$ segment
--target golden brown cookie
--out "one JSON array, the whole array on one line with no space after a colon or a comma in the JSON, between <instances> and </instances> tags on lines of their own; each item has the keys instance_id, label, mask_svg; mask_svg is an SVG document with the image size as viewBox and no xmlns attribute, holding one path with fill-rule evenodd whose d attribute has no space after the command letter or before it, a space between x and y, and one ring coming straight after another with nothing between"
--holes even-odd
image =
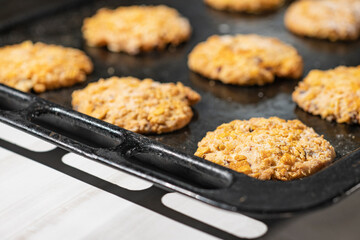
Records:
<instances>
[{"instance_id":1,"label":"golden brown cookie","mask_svg":"<svg viewBox=\"0 0 360 240\"><path fill-rule=\"evenodd\" d=\"M255 13L259 13L271 11L276 9L283 5L284 1L285 0L204 0L206 4L207 4L212 7L219 10L225 10L238 12Z\"/></svg>"},{"instance_id":2,"label":"golden brown cookie","mask_svg":"<svg viewBox=\"0 0 360 240\"><path fill-rule=\"evenodd\" d=\"M25 42L0 48L0 82L11 87L27 92L32 89L36 92L43 92L47 90L74 85L76 83L84 81L88 73L92 72L93 66L91 60L81 51L76 49L53 45L48 45L40 42L33 44L30 40Z\"/></svg>"},{"instance_id":3,"label":"golden brown cookie","mask_svg":"<svg viewBox=\"0 0 360 240\"><path fill-rule=\"evenodd\" d=\"M335 151L328 141L298 120L292 120L286 121L276 117L272 117L268 119L262 118L253 118L247 121L235 120L229 123L220 125L214 132L208 132L204 138L198 144L198 148L195 154L197 156L213 162L262 180L276 179L285 181L308 176L318 171L329 164L335 157Z\"/></svg>"},{"instance_id":4,"label":"golden brown cookie","mask_svg":"<svg viewBox=\"0 0 360 240\"><path fill-rule=\"evenodd\" d=\"M282 42L275 38L266 37L250 34L252 35L237 35L233 36L227 35L221 36L215 35L210 37L204 42L199 43L191 52L188 59L188 65L191 70L211 79L219 80L227 84L250 85L262 85L273 82L275 77L298 78L302 75L303 66L303 62L301 57L298 53L295 48Z\"/></svg>"},{"instance_id":5,"label":"golden brown cookie","mask_svg":"<svg viewBox=\"0 0 360 240\"><path fill-rule=\"evenodd\" d=\"M360 123L360 65L356 67L350 67L340 66L334 69L325 71L317 70L312 70L296 88L292 95L294 101L304 110L315 115L319 115L324 119L331 121L335 120L339 123Z\"/></svg>"},{"instance_id":6,"label":"golden brown cookie","mask_svg":"<svg viewBox=\"0 0 360 240\"><path fill-rule=\"evenodd\" d=\"M93 17L85 19L82 29L84 38L89 46L106 46L110 51L117 52L126 52L133 55L143 51L149 51L155 49L163 49L168 45L172 45L176 46L185 41L191 36L191 27L188 20L180 15L176 10L163 5L158 6L140 6L120 7L114 10L106 9L100 9Z\"/></svg>"},{"instance_id":7,"label":"golden brown cookie","mask_svg":"<svg viewBox=\"0 0 360 240\"><path fill-rule=\"evenodd\" d=\"M332 41L343 40L354 40L358 38L360 34L360 1L356 0L303 0L294 2L287 10L284 21L287 28L292 32L299 35L304 36L323 39L328 39Z\"/></svg>"},{"instance_id":8,"label":"golden brown cookie","mask_svg":"<svg viewBox=\"0 0 360 240\"><path fill-rule=\"evenodd\" d=\"M149 79L140 80L132 77L112 77L108 79L100 79L98 82L89 84L86 88L73 92L72 97L72 105L75 110L118 126L139 133L161 133L174 131L183 127L189 123L193 115L191 106L200 101L200 95L194 91L180 83L166 83L162 84Z\"/></svg>"}]
</instances>

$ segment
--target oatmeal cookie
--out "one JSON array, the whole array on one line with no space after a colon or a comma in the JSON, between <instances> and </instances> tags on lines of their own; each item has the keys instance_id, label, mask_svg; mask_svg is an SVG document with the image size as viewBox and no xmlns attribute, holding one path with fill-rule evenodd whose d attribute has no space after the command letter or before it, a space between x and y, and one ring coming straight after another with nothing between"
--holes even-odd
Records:
<instances>
[{"instance_id":1,"label":"oatmeal cookie","mask_svg":"<svg viewBox=\"0 0 360 240\"><path fill-rule=\"evenodd\" d=\"M285 0L204 0L206 4L207 4L212 7L219 10L225 10L238 12L255 13L261 13L271 11L276 9L283 5L284 1Z\"/></svg>"},{"instance_id":2,"label":"oatmeal cookie","mask_svg":"<svg viewBox=\"0 0 360 240\"><path fill-rule=\"evenodd\" d=\"M335 151L328 141L298 120L292 120L286 121L276 117L272 117L268 119L262 118L255 118L245 121L235 120L229 123L220 125L214 132L208 132L204 138L198 144L198 149L194 155L224 166L258 179L265 180L276 179L285 181L303 177L313 174L329 164L335 157Z\"/></svg>"},{"instance_id":3,"label":"oatmeal cookie","mask_svg":"<svg viewBox=\"0 0 360 240\"><path fill-rule=\"evenodd\" d=\"M335 120L339 123L351 123L360 124L360 65L356 67L350 67L340 66L334 69L325 71L317 70L312 70L296 88L292 95L294 101L304 110L314 115L319 115L324 119L331 121Z\"/></svg>"},{"instance_id":4,"label":"oatmeal cookie","mask_svg":"<svg viewBox=\"0 0 360 240\"><path fill-rule=\"evenodd\" d=\"M183 127L189 123L193 115L191 106L197 103L200 99L200 95L194 91L180 83L166 83L162 84L149 79L140 80L132 77L112 77L108 79L100 79L97 83L92 83L82 90L74 91L72 95L72 105L75 110L118 126L138 133L161 133L174 131Z\"/></svg>"},{"instance_id":5,"label":"oatmeal cookie","mask_svg":"<svg viewBox=\"0 0 360 240\"><path fill-rule=\"evenodd\" d=\"M142 51L149 51L155 49L163 49L168 45L172 45L176 46L185 41L191 36L191 27L189 21L183 17L174 9L163 5L157 6L140 6L120 7L114 10L102 8L93 17L85 19L82 29L84 38L89 46L106 46L110 51L117 52L125 52L132 55L137 54Z\"/></svg>"},{"instance_id":6,"label":"oatmeal cookie","mask_svg":"<svg viewBox=\"0 0 360 240\"><path fill-rule=\"evenodd\" d=\"M211 79L219 80L227 84L250 85L262 85L273 82L275 77L298 78L302 75L303 66L303 62L301 57L298 53L295 48L282 42L275 38L265 37L251 34L249 35L237 35L233 36L227 35L221 36L215 35L210 37L204 42L199 43L191 52L188 59L188 65L191 70Z\"/></svg>"},{"instance_id":7,"label":"oatmeal cookie","mask_svg":"<svg viewBox=\"0 0 360 240\"><path fill-rule=\"evenodd\" d=\"M28 92L33 89L36 92L42 92L51 89L70 86L85 80L87 74L92 72L93 68L91 60L81 51L76 49L53 45L49 45L39 42L34 44L30 41L26 41L21 43L0 48L0 83L4 84L22 91Z\"/></svg>"},{"instance_id":8,"label":"oatmeal cookie","mask_svg":"<svg viewBox=\"0 0 360 240\"><path fill-rule=\"evenodd\" d=\"M292 32L299 35L304 36L322 39L328 39L332 41L345 40L355 40L359 38L360 32L360 1L356 0L301 0L293 3L287 10L284 20L286 27Z\"/></svg>"}]
</instances>

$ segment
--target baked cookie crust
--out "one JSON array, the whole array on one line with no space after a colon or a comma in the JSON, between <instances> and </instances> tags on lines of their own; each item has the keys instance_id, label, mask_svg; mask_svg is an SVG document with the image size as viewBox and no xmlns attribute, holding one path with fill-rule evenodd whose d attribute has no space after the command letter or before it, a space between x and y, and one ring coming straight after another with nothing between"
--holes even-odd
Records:
<instances>
[{"instance_id":1,"label":"baked cookie crust","mask_svg":"<svg viewBox=\"0 0 360 240\"><path fill-rule=\"evenodd\" d=\"M303 67L303 62L301 57L298 53L295 48L282 42L275 38L261 36L252 34L248 35L239 35L234 36L226 35L221 36L217 35L211 36L204 42L199 43L192 51L189 55L188 60L188 65L191 70L211 79L219 80L226 84L249 85L262 85L273 82L275 77L294 78L298 78L302 75Z\"/></svg>"},{"instance_id":2,"label":"baked cookie crust","mask_svg":"<svg viewBox=\"0 0 360 240\"><path fill-rule=\"evenodd\" d=\"M275 10L284 4L284 0L204 0L205 3L214 8L220 10L224 10L238 12L254 13L257 14L261 13Z\"/></svg>"},{"instance_id":3,"label":"baked cookie crust","mask_svg":"<svg viewBox=\"0 0 360 240\"><path fill-rule=\"evenodd\" d=\"M21 43L0 48L0 83L1 83L25 92L32 90L39 93L52 89L71 86L79 82L83 82L86 78L86 74L92 73L93 65L90 59L81 51L77 49L64 47L55 45L50 45L39 42L34 44L30 41L26 41Z\"/></svg>"},{"instance_id":4,"label":"baked cookie crust","mask_svg":"<svg viewBox=\"0 0 360 240\"><path fill-rule=\"evenodd\" d=\"M110 51L117 52L124 52L133 55L143 52L150 51L154 49L163 49L169 45L175 46L189 39L191 32L191 27L189 21L183 17L175 9L162 5L157 6L140 6L120 7L114 10L104 8L99 10L94 16L85 19L82 29L83 35L86 41L89 46L106 46Z\"/></svg>"},{"instance_id":5,"label":"baked cookie crust","mask_svg":"<svg viewBox=\"0 0 360 240\"><path fill-rule=\"evenodd\" d=\"M298 35L322 39L329 39L330 41L347 40L355 40L359 38L360 32L360 1L354 0L304 0L300 1L296 1L288 8L284 18L285 26L292 32Z\"/></svg>"},{"instance_id":6,"label":"baked cookie crust","mask_svg":"<svg viewBox=\"0 0 360 240\"><path fill-rule=\"evenodd\" d=\"M153 133L157 134L174 131L184 127L190 122L193 115L191 106L200 101L200 95L194 91L180 83L160 83L148 78L143 80L131 77L112 77L108 79L101 79L97 82L91 83L85 88L81 90L74 91L72 95L72 105L75 110L134 132L146 134Z\"/></svg>"},{"instance_id":7,"label":"baked cookie crust","mask_svg":"<svg viewBox=\"0 0 360 240\"><path fill-rule=\"evenodd\" d=\"M318 135L313 129L306 126L298 120L291 120L287 121L276 117L272 117L268 119L262 118L252 118L246 121L235 120L229 123L220 125L215 131L207 133L205 137L198 143L198 148L195 154L197 156L258 179L265 180L275 179L285 181L301 178L313 174L329 164L335 157L335 152L333 147L323 137Z\"/></svg>"},{"instance_id":8,"label":"baked cookie crust","mask_svg":"<svg viewBox=\"0 0 360 240\"><path fill-rule=\"evenodd\" d=\"M331 121L336 121L339 123L351 123L360 124L360 66L352 67L339 66L339 67L325 71L319 70L312 70L298 85L292 95L293 100L297 103L300 108L314 115L319 115L324 119Z\"/></svg>"}]
</instances>

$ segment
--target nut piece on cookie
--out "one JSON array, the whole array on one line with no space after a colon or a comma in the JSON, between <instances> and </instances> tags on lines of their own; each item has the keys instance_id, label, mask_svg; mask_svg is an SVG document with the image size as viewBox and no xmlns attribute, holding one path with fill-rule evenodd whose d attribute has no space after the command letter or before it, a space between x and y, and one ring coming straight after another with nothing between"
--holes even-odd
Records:
<instances>
[{"instance_id":1,"label":"nut piece on cookie","mask_svg":"<svg viewBox=\"0 0 360 240\"><path fill-rule=\"evenodd\" d=\"M288 8L284 18L285 26L292 32L299 35L304 36L322 39L328 39L332 41L345 40L355 40L359 38L360 32L360 1L356 0L323 0L319 1L309 0L304 0L300 1L296 1Z\"/></svg>"},{"instance_id":2,"label":"nut piece on cookie","mask_svg":"<svg viewBox=\"0 0 360 240\"><path fill-rule=\"evenodd\" d=\"M86 80L86 74L92 73L93 67L91 60L81 50L54 45L49 45L39 42L34 44L30 41L26 41L21 43L0 48L0 83L4 84L25 92L32 90L36 92L43 92L47 90L63 87L67 87Z\"/></svg>"},{"instance_id":3,"label":"nut piece on cookie","mask_svg":"<svg viewBox=\"0 0 360 240\"><path fill-rule=\"evenodd\" d=\"M140 80L132 77L112 77L108 79L101 79L97 82L91 83L85 88L81 90L74 91L72 95L72 105L75 110L134 132L146 134L151 133L157 133L157 134L174 131L184 127L190 122L193 115L191 106L200 101L200 95L194 91L180 83L163 83L156 82L151 79Z\"/></svg>"},{"instance_id":4,"label":"nut piece on cookie","mask_svg":"<svg viewBox=\"0 0 360 240\"><path fill-rule=\"evenodd\" d=\"M315 173L332 162L336 155L333 147L323 137L318 135L313 129L308 127L298 120L291 120L287 121L276 117L272 117L268 119L262 118L252 118L249 120L235 120L229 123L220 125L215 131L207 133L205 137L198 143L198 148L195 154L197 156L237 171L262 180L267 180L274 179L286 181L304 177Z\"/></svg>"},{"instance_id":5,"label":"nut piece on cookie","mask_svg":"<svg viewBox=\"0 0 360 240\"><path fill-rule=\"evenodd\" d=\"M154 49L163 49L169 45L175 46L189 39L191 32L191 27L189 21L183 17L174 9L163 5L157 6L140 6L120 7L114 10L102 8L94 16L85 19L82 29L83 35L86 41L89 46L106 46L110 51L117 52L124 52L133 55L143 52L150 51Z\"/></svg>"},{"instance_id":6,"label":"nut piece on cookie","mask_svg":"<svg viewBox=\"0 0 360 240\"><path fill-rule=\"evenodd\" d=\"M214 8L220 10L224 10L236 12L241 12L257 14L265 12L267 12L275 10L284 4L284 0L204 0L205 3Z\"/></svg>"},{"instance_id":7,"label":"nut piece on cookie","mask_svg":"<svg viewBox=\"0 0 360 240\"><path fill-rule=\"evenodd\" d=\"M274 81L275 77L294 78L298 78L302 75L303 67L302 57L298 53L295 48L282 42L275 38L259 36L254 34L244 35L239 35L232 36L228 35L221 36L215 35L210 37L204 42L199 43L192 51L189 55L188 61L188 65L191 70L211 79L219 80L226 84L249 85L263 85Z\"/></svg>"},{"instance_id":8,"label":"nut piece on cookie","mask_svg":"<svg viewBox=\"0 0 360 240\"><path fill-rule=\"evenodd\" d=\"M356 67L350 67L340 66L336 68L325 71L319 70L312 70L296 88L292 95L293 100L297 103L300 108L314 115L319 115L324 119L331 121L335 120L339 123L351 123L360 124L360 65Z\"/></svg>"}]
</instances>

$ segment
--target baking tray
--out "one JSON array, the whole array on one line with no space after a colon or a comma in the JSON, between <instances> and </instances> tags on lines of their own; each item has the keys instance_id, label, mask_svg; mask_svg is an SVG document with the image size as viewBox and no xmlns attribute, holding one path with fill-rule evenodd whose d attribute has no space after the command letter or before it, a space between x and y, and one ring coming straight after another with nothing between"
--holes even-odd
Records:
<instances>
[{"instance_id":1,"label":"baking tray","mask_svg":"<svg viewBox=\"0 0 360 240\"><path fill-rule=\"evenodd\" d=\"M296 47L304 59L305 65L304 76L313 68L328 69L342 64L351 66L360 64L360 41L335 43L298 37L287 32L283 24L283 16L286 6L273 13L258 16L221 12L206 7L201 0L193 1L150 1L92 1L83 6L37 19L0 32L0 45L14 44L25 40L40 41L78 48L84 50L94 62L95 70L85 83L36 95L23 93L5 86L0 85L0 120L52 142L61 147L151 181L164 188L173 190L221 208L259 216L284 216L332 203L352 192L360 181L360 126L331 123L306 113L299 109L291 100L291 94L298 80L279 79L273 84L260 87L246 87L230 86L209 80L189 71L186 65L187 55L196 44L213 34L253 33L276 37ZM248 119L252 117L268 117L276 116L286 119L299 119L307 125L312 127L335 147L337 157L332 165L309 177L287 182L257 180L193 156L199 142L208 131L214 130L218 125L236 119ZM201 94L203 100L193 107L195 115L188 126L176 132L159 135L139 135L76 112L71 110L71 94L74 90L83 88L90 82L113 75L122 76L149 77L161 82L172 82L181 81ZM114 7L136 4L164 4L177 9L190 20L193 28L193 34L189 42L163 52L154 52L133 56L120 53L112 53L103 48L90 48L85 45L80 32L83 19L94 14L99 7Z\"/></svg>"}]
</instances>

